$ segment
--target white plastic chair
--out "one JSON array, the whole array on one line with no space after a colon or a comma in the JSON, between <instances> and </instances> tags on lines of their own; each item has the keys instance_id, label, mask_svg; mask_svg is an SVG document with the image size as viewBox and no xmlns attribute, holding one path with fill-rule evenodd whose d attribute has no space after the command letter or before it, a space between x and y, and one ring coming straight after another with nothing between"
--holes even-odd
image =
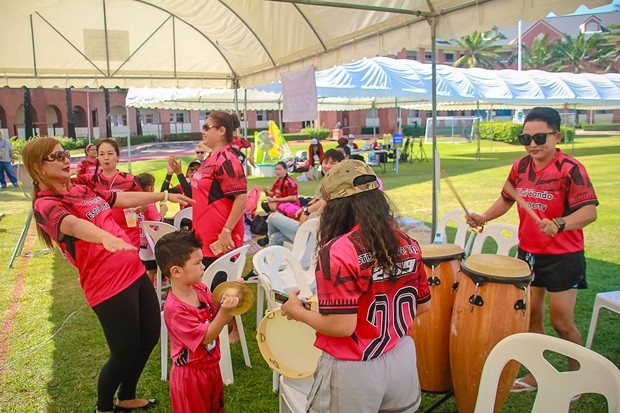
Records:
<instances>
[{"instance_id":1,"label":"white plastic chair","mask_svg":"<svg viewBox=\"0 0 620 413\"><path fill-rule=\"evenodd\" d=\"M313 282L306 277L308 273L303 271L299 262L290 250L281 246L268 246L255 254L253 258L253 263L255 271L258 275L257 298L257 329L263 317L265 297L267 300L267 306L269 310L276 308L281 304L271 299L271 290L283 292L288 292L299 289L301 297L309 297L312 293L311 286ZM273 371L273 392L277 391L279 387L279 374Z\"/></svg>"},{"instance_id":2,"label":"white plastic chair","mask_svg":"<svg viewBox=\"0 0 620 413\"><path fill-rule=\"evenodd\" d=\"M155 245L160 238L164 235L176 231L176 228L166 223L157 221L142 221L141 226L149 245L154 252L155 248ZM161 380L167 380L168 370L168 338L167 329L165 324L163 311L161 311L160 349L161 353L160 359L161 371ZM157 297L161 305L162 297L162 276L160 268L157 266Z\"/></svg>"},{"instance_id":3,"label":"white plastic chair","mask_svg":"<svg viewBox=\"0 0 620 413\"><path fill-rule=\"evenodd\" d=\"M315 285L313 272L310 279L310 273L302 270L299 260L291 251L284 247L280 246L268 246L255 254L253 258L253 265L258 276L257 297L257 328L264 315L264 309L265 297L267 294L268 305L268 309L272 309L278 306L270 301L268 293L272 290L276 290L282 292L289 292L299 288L300 295L306 297L310 296Z\"/></svg>"},{"instance_id":4,"label":"white plastic chair","mask_svg":"<svg viewBox=\"0 0 620 413\"><path fill-rule=\"evenodd\" d=\"M463 209L456 209L447 212L441 219L437 227L436 231L442 234L445 238L447 240L446 228L450 222L454 223L456 226L456 232L455 237L452 243L460 246L465 251L466 255L469 255L469 250L475 237L475 233L471 231L471 227L466 223L465 217L465 213ZM474 212L473 210L468 212Z\"/></svg>"},{"instance_id":5,"label":"white plastic chair","mask_svg":"<svg viewBox=\"0 0 620 413\"><path fill-rule=\"evenodd\" d=\"M599 311L602 306L616 313L620 314L620 291L608 292L598 293L596 296L592 315L587 338L586 345L587 348L591 348L598 319Z\"/></svg>"},{"instance_id":6,"label":"white plastic chair","mask_svg":"<svg viewBox=\"0 0 620 413\"><path fill-rule=\"evenodd\" d=\"M505 338L492 349L483 367L474 413L485 413L493 411L499 378L505 365L511 360L519 362L529 370L537 381L538 390L532 411L533 413L552 412L569 412L571 398L584 393L596 393L606 397L609 413L618 413L620 408L620 372L614 364L604 357L586 348L565 340L543 334L529 333L518 333ZM544 352L550 350L579 361L580 370L560 372L544 358Z\"/></svg>"},{"instance_id":7,"label":"white plastic chair","mask_svg":"<svg viewBox=\"0 0 620 413\"><path fill-rule=\"evenodd\" d=\"M235 281L242 276L243 271L246 260L246 255L250 245L244 245L225 254L219 258L205 270L202 278L202 282L210 287L215 276L218 272L222 271L226 273L227 277L226 281ZM220 350L221 354L220 363L220 367L224 384L227 385L233 383L234 379L228 333L228 329L224 328L220 334ZM235 319L239 333L245 365L251 367L250 359L245 334L241 315L236 315Z\"/></svg>"},{"instance_id":8,"label":"white plastic chair","mask_svg":"<svg viewBox=\"0 0 620 413\"><path fill-rule=\"evenodd\" d=\"M497 255L511 256L510 251L518 245L518 227L514 225L505 223L492 223L485 226L483 232L476 235L470 253L470 255L481 253L486 240L491 237L497 244ZM516 253L511 255L516 257Z\"/></svg>"},{"instance_id":9,"label":"white plastic chair","mask_svg":"<svg viewBox=\"0 0 620 413\"><path fill-rule=\"evenodd\" d=\"M314 379L312 376L302 379L294 379L281 376L279 380L279 413L306 413L307 397L311 389Z\"/></svg>"},{"instance_id":10,"label":"white plastic chair","mask_svg":"<svg viewBox=\"0 0 620 413\"><path fill-rule=\"evenodd\" d=\"M180 229L181 225L182 219L186 218L192 220L193 214L193 208L191 207L185 207L187 208L182 209L174 216L173 225L176 229Z\"/></svg>"},{"instance_id":11,"label":"white plastic chair","mask_svg":"<svg viewBox=\"0 0 620 413\"><path fill-rule=\"evenodd\" d=\"M311 272L313 277L316 264L316 260L313 258L317 243L317 238L320 222L319 218L313 218L307 220L299 226L294 239L292 250L293 255L299 259L303 271L307 272Z\"/></svg>"}]
</instances>

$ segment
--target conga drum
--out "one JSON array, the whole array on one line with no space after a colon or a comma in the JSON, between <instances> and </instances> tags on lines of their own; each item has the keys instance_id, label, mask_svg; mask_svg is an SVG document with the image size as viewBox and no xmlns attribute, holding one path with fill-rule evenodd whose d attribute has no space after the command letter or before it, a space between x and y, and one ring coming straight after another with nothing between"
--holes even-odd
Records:
<instances>
[{"instance_id":1,"label":"conga drum","mask_svg":"<svg viewBox=\"0 0 620 413\"><path fill-rule=\"evenodd\" d=\"M461 261L464 255L464 251L460 246L452 244L421 244L422 259L425 268L431 294L431 309L413 319L412 336L414 340L416 349L418 372L421 388L427 392L447 392L452 388L449 352L449 333L451 317L455 296L455 285Z\"/></svg>"},{"instance_id":2,"label":"conga drum","mask_svg":"<svg viewBox=\"0 0 620 413\"><path fill-rule=\"evenodd\" d=\"M465 275L460 278L452 315L450 334L450 359L453 385L458 411L462 413L470 413L474 411L483 366L489 353L496 344L504 338L515 333L529 331L529 306L530 300L529 285L534 276L526 262L511 257L488 254L478 254L468 257L461 265L461 272ZM500 377L495 406L495 413L500 410L507 398L511 386L518 372L519 364L511 361L504 369Z\"/></svg>"},{"instance_id":3,"label":"conga drum","mask_svg":"<svg viewBox=\"0 0 620 413\"><path fill-rule=\"evenodd\" d=\"M267 313L260 323L256 337L261 354L271 369L286 377L298 379L304 378L312 375L316 369L317 363L322 351L314 347L315 335L315 330L303 323L293 320L289 320L281 314L282 309L278 308Z\"/></svg>"}]
</instances>

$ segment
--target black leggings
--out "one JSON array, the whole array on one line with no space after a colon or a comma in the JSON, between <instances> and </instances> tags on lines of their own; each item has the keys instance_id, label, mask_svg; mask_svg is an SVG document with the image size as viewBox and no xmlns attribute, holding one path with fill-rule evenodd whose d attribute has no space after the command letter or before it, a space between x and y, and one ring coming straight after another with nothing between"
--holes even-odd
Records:
<instances>
[{"instance_id":1,"label":"black leggings","mask_svg":"<svg viewBox=\"0 0 620 413\"><path fill-rule=\"evenodd\" d=\"M101 411L112 411L114 396L118 388L118 400L128 400L136 398L136 388L138 380L154 347L159 339L160 327L160 310L156 292L146 273L123 291L92 308L101 324L110 352L110 356L100 373L98 381L98 395L97 408Z\"/></svg>"}]
</instances>

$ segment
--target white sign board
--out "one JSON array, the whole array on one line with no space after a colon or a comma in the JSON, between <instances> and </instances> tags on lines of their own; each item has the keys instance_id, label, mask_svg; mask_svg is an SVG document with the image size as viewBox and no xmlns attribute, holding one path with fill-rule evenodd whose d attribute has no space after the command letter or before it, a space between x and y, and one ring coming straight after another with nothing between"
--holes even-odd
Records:
<instances>
[{"instance_id":1,"label":"white sign board","mask_svg":"<svg viewBox=\"0 0 620 413\"><path fill-rule=\"evenodd\" d=\"M314 66L309 67L281 74L283 103L283 122L289 122L315 120L318 116L316 83L314 71Z\"/></svg>"}]
</instances>

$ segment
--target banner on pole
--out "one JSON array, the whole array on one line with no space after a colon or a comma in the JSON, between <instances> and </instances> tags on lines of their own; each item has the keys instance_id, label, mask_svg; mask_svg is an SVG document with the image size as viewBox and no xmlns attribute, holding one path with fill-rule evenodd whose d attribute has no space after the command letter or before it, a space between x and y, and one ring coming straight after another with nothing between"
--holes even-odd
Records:
<instances>
[{"instance_id":1,"label":"banner on pole","mask_svg":"<svg viewBox=\"0 0 620 413\"><path fill-rule=\"evenodd\" d=\"M283 121L287 122L315 120L318 116L316 83L314 66L311 66L290 72L282 73L281 77L282 85L283 107Z\"/></svg>"}]
</instances>

